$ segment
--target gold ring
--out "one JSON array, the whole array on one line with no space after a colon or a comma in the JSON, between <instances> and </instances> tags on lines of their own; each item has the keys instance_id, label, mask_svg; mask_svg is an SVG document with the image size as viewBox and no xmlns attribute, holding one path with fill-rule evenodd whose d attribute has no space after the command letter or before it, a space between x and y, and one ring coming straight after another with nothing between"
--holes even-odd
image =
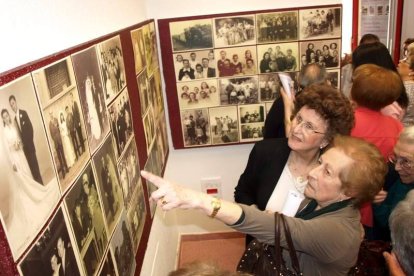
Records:
<instances>
[{"instance_id":1,"label":"gold ring","mask_svg":"<svg viewBox=\"0 0 414 276\"><path fill-rule=\"evenodd\" d=\"M167 204L167 201L166 200L162 200L161 204L162 202L162 206L163 205Z\"/></svg>"}]
</instances>

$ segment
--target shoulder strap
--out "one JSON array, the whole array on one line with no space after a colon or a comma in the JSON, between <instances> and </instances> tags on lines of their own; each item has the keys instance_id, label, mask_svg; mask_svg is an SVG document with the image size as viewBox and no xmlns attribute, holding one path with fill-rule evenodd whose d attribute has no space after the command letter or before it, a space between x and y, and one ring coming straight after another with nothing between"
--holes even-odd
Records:
<instances>
[{"instance_id":1,"label":"shoulder strap","mask_svg":"<svg viewBox=\"0 0 414 276\"><path fill-rule=\"evenodd\" d=\"M275 264L277 271L280 271L281 270L282 262L282 249L280 245L280 238L281 234L280 230L280 214L277 212L274 213L275 219L275 260Z\"/></svg>"},{"instance_id":2,"label":"shoulder strap","mask_svg":"<svg viewBox=\"0 0 414 276\"><path fill-rule=\"evenodd\" d=\"M283 214L280 214L280 220L282 221L284 229L285 237L287 242L289 253L291 259L291 263L293 268L297 274L297 275L301 275L299 263L297 256L296 251L293 244L292 238L290 232L289 226L286 222ZM280 239L279 241L279 247L280 245Z\"/></svg>"}]
</instances>

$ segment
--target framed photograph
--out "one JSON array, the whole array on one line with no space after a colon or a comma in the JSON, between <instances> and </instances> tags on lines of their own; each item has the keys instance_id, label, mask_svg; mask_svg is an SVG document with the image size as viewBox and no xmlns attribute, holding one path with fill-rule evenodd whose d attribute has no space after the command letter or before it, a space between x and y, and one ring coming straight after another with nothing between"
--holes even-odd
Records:
<instances>
[{"instance_id":1,"label":"framed photograph","mask_svg":"<svg viewBox=\"0 0 414 276\"><path fill-rule=\"evenodd\" d=\"M170 30L172 47L174 52L187 50L198 49L213 48L212 19L199 19L197 20L179 21L175 22L171 22L169 26Z\"/></svg>"},{"instance_id":2,"label":"framed photograph","mask_svg":"<svg viewBox=\"0 0 414 276\"><path fill-rule=\"evenodd\" d=\"M125 276L134 275L135 265L135 261L134 254L130 254L133 252L132 241L130 234L130 230L127 221L125 212L121 213L121 218L114 233L110 244L114 257L117 269L118 275Z\"/></svg>"},{"instance_id":3,"label":"framed photograph","mask_svg":"<svg viewBox=\"0 0 414 276\"><path fill-rule=\"evenodd\" d=\"M146 216L146 209L144 196L144 192L142 182L139 182L139 185L134 193L131 200L131 204L129 210L127 210L127 219L131 233L133 250L134 254L137 251L140 241L145 222Z\"/></svg>"},{"instance_id":4,"label":"framed photograph","mask_svg":"<svg viewBox=\"0 0 414 276\"><path fill-rule=\"evenodd\" d=\"M194 146L211 145L211 138L210 133L208 109L194 109L192 110L185 110L181 111L181 120L184 140L187 147Z\"/></svg>"},{"instance_id":5,"label":"framed photograph","mask_svg":"<svg viewBox=\"0 0 414 276\"><path fill-rule=\"evenodd\" d=\"M326 39L340 37L341 35L341 7L321 7L323 8L303 9L299 10L300 41L301 40L305 40Z\"/></svg>"},{"instance_id":6,"label":"framed photograph","mask_svg":"<svg viewBox=\"0 0 414 276\"><path fill-rule=\"evenodd\" d=\"M238 119L236 106L228 106L226 107L222 107L210 108L209 110L211 130L212 144L219 144L232 143L239 142Z\"/></svg>"},{"instance_id":7,"label":"framed photograph","mask_svg":"<svg viewBox=\"0 0 414 276\"><path fill-rule=\"evenodd\" d=\"M259 75L259 79L260 101L263 102L273 101L277 100L280 96L280 89L283 87L279 77L279 73L273 73L267 74ZM298 88L298 78L299 72L288 72L282 74L288 74L293 82L292 86L297 92Z\"/></svg>"},{"instance_id":8,"label":"framed photograph","mask_svg":"<svg viewBox=\"0 0 414 276\"><path fill-rule=\"evenodd\" d=\"M127 147L119 162L118 167L120 178L120 182L124 199L124 203L126 207L130 206L131 198L137 186L141 184L141 179L139 173L140 171L138 159L138 153L136 144L133 138L127 145Z\"/></svg>"},{"instance_id":9,"label":"framed photograph","mask_svg":"<svg viewBox=\"0 0 414 276\"><path fill-rule=\"evenodd\" d=\"M259 95L258 86L258 80L257 75L253 77L232 78L224 79L219 79L220 99L220 105L246 104L253 104L258 103L258 93Z\"/></svg>"},{"instance_id":10,"label":"framed photograph","mask_svg":"<svg viewBox=\"0 0 414 276\"><path fill-rule=\"evenodd\" d=\"M199 51L195 51L185 52L173 54L174 62L174 68L176 75L177 81L186 81L202 79L210 78L214 78L218 76L216 70L216 64L214 56L214 52L211 50L203 50Z\"/></svg>"},{"instance_id":11,"label":"framed photograph","mask_svg":"<svg viewBox=\"0 0 414 276\"><path fill-rule=\"evenodd\" d=\"M158 63L158 53L156 39L155 27L154 22L151 22L143 27L144 46L145 50L145 55L147 68L147 72L149 76L153 74L154 70L159 66Z\"/></svg>"},{"instance_id":12,"label":"framed photograph","mask_svg":"<svg viewBox=\"0 0 414 276\"><path fill-rule=\"evenodd\" d=\"M141 28L131 31L131 38L133 47L134 55L135 69L135 73L137 74L143 70L146 65L145 49L143 32L143 28L141 26Z\"/></svg>"},{"instance_id":13,"label":"framed photograph","mask_svg":"<svg viewBox=\"0 0 414 276\"><path fill-rule=\"evenodd\" d=\"M109 118L105 103L104 89L101 78L96 50L94 46L72 55L72 60L77 81L81 105L85 119L86 126L89 145L92 154L102 142L106 135L110 131Z\"/></svg>"},{"instance_id":14,"label":"framed photograph","mask_svg":"<svg viewBox=\"0 0 414 276\"><path fill-rule=\"evenodd\" d=\"M80 255L84 269L88 275L92 275L97 272L103 257L105 249L108 243L104 218L100 201L95 176L89 163L64 199L68 212L70 223L74 233L75 239Z\"/></svg>"},{"instance_id":15,"label":"framed photograph","mask_svg":"<svg viewBox=\"0 0 414 276\"><path fill-rule=\"evenodd\" d=\"M112 38L98 44L97 47L98 54L103 86L106 103L108 103L126 86L125 65L124 67L123 53L120 38L121 37L117 36Z\"/></svg>"},{"instance_id":16,"label":"framed photograph","mask_svg":"<svg viewBox=\"0 0 414 276\"><path fill-rule=\"evenodd\" d=\"M124 203L123 202L122 190L117 169L112 137L108 135L107 139L97 151L93 157L93 163L96 175L97 186L102 202L107 228L107 236L110 237L122 211Z\"/></svg>"},{"instance_id":17,"label":"framed photograph","mask_svg":"<svg viewBox=\"0 0 414 276\"><path fill-rule=\"evenodd\" d=\"M217 91L217 79L211 79L213 80L198 81L186 82L182 82L177 84L177 89L179 100L180 109L197 108L201 108L215 106L219 105L219 94Z\"/></svg>"},{"instance_id":18,"label":"framed photograph","mask_svg":"<svg viewBox=\"0 0 414 276\"><path fill-rule=\"evenodd\" d=\"M256 42L255 29L255 15L246 15L242 16L228 17L220 18L216 18L213 20L214 24L214 44L216 48L234 46L253 44L257 43Z\"/></svg>"},{"instance_id":19,"label":"framed photograph","mask_svg":"<svg viewBox=\"0 0 414 276\"><path fill-rule=\"evenodd\" d=\"M48 275L52 276L59 275L71 275L76 276L81 275L77 260L79 255L78 250L73 246L73 242L70 236L63 214L62 208L59 208L50 222L33 246L23 258L19 265L19 270L22 275L34 276L41 275Z\"/></svg>"},{"instance_id":20,"label":"framed photograph","mask_svg":"<svg viewBox=\"0 0 414 276\"><path fill-rule=\"evenodd\" d=\"M340 61L340 55L339 57L341 43L341 39L336 39L332 40L323 40L300 42L301 67L307 64L312 63L317 63L327 68L335 68L339 67ZM304 62L306 57L306 63Z\"/></svg>"},{"instance_id":21,"label":"framed photograph","mask_svg":"<svg viewBox=\"0 0 414 276\"><path fill-rule=\"evenodd\" d=\"M2 123L0 130L0 151L0 174L2 178L0 185L1 202L0 207L0 215L14 259L18 258L33 240L44 225L55 208L61 195L59 189L58 180L55 172L40 110L37 101L32 79L30 75L26 75L0 88L0 104Z\"/></svg>"},{"instance_id":22,"label":"framed photograph","mask_svg":"<svg viewBox=\"0 0 414 276\"><path fill-rule=\"evenodd\" d=\"M298 40L298 11L286 11L284 12L278 12L258 14L256 16L257 25L256 27L258 39L257 38L258 43L270 43L274 42L287 41Z\"/></svg>"},{"instance_id":23,"label":"framed photograph","mask_svg":"<svg viewBox=\"0 0 414 276\"><path fill-rule=\"evenodd\" d=\"M112 133L116 146L116 156L119 157L122 153L126 145L133 135L132 113L131 112L128 90L124 89L119 95L111 104L108 108L111 119L111 123Z\"/></svg>"},{"instance_id":24,"label":"framed photograph","mask_svg":"<svg viewBox=\"0 0 414 276\"><path fill-rule=\"evenodd\" d=\"M217 58L217 63L218 77L224 77L252 75L257 74L256 67L257 66L256 47L254 46L246 46L244 47L240 47L219 49L215 49L215 55Z\"/></svg>"},{"instance_id":25,"label":"framed photograph","mask_svg":"<svg viewBox=\"0 0 414 276\"><path fill-rule=\"evenodd\" d=\"M291 72L299 70L298 58L299 54L298 43L296 42L290 42L292 43L269 44L258 45L257 49L258 51L258 55L261 59L258 65L258 70L261 74L265 73L280 72Z\"/></svg>"}]
</instances>

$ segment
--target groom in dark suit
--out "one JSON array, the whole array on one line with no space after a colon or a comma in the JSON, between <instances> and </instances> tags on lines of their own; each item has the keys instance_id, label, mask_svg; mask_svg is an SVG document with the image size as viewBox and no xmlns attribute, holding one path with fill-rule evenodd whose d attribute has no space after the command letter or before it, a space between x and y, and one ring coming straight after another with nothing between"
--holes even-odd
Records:
<instances>
[{"instance_id":1,"label":"groom in dark suit","mask_svg":"<svg viewBox=\"0 0 414 276\"><path fill-rule=\"evenodd\" d=\"M15 114L15 122L17 125L19 132L23 145L23 149L30 169L34 180L39 183L43 185L43 181L40 172L38 161L36 155L36 151L33 139L34 134L33 131L33 127L30 119L26 111L22 110L18 108L15 96L11 95L9 98L9 103L12 109Z\"/></svg>"},{"instance_id":2,"label":"groom in dark suit","mask_svg":"<svg viewBox=\"0 0 414 276\"><path fill-rule=\"evenodd\" d=\"M57 249L59 257L61 261L61 268L64 276L76 276L80 275L76 262L74 253L72 248L69 243L68 246L65 246L65 241L61 238L63 237L59 237L57 243Z\"/></svg>"}]
</instances>

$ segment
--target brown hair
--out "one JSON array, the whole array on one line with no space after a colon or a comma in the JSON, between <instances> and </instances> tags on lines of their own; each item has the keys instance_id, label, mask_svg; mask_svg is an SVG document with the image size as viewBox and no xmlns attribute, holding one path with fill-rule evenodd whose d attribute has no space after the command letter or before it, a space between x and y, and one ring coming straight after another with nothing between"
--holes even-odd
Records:
<instances>
[{"instance_id":1,"label":"brown hair","mask_svg":"<svg viewBox=\"0 0 414 276\"><path fill-rule=\"evenodd\" d=\"M353 160L354 162L338 175L342 183L342 187L346 195L351 197L355 206L359 207L362 203L372 201L374 197L382 188L388 168L384 159L384 158L376 146L362 139L348 136L342 136L338 135L334 139L331 146L340 150Z\"/></svg>"},{"instance_id":2,"label":"brown hair","mask_svg":"<svg viewBox=\"0 0 414 276\"><path fill-rule=\"evenodd\" d=\"M403 83L399 75L395 72L373 64L364 64L355 69L353 75L353 82L351 90L351 98L359 105L374 110L379 110L395 101L401 94L404 88Z\"/></svg>"},{"instance_id":3,"label":"brown hair","mask_svg":"<svg viewBox=\"0 0 414 276\"><path fill-rule=\"evenodd\" d=\"M292 117L296 115L301 108L305 106L316 111L323 119L327 121L328 126L325 138L330 142L336 134L349 135L351 130L354 126L354 113L349 100L344 95L334 88L326 84L314 84L307 87L296 97L295 106L292 115Z\"/></svg>"}]
</instances>

